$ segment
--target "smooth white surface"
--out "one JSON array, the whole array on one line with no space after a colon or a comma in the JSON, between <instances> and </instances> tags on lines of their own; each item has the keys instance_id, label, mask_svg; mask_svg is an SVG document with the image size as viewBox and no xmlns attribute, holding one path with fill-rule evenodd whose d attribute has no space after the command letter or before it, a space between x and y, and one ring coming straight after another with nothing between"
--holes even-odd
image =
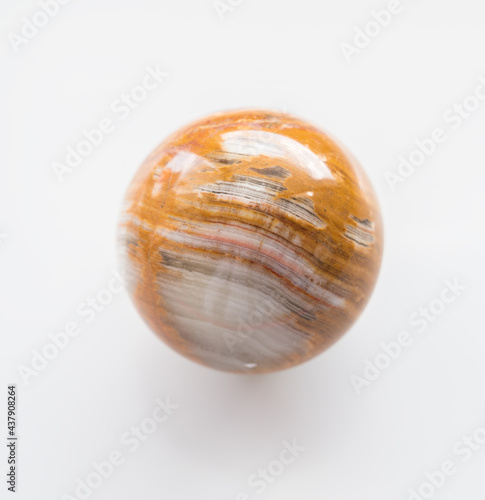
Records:
<instances>
[{"instance_id":1,"label":"smooth white surface","mask_svg":"<svg viewBox=\"0 0 485 500\"><path fill-rule=\"evenodd\" d=\"M456 129L442 117L446 111L472 94L484 75L485 9L480 0L402 0L403 10L351 64L343 57L339 44L352 41L355 26L363 27L386 2L362 0L284 2L244 0L221 20L211 1L121 0L70 2L16 54L8 41L9 32L19 33L23 17L31 18L39 9L37 1L1 2L0 234L0 332L0 435L6 436L6 384L17 383L19 448L18 499L51 500L74 494L77 478L84 478L116 448L126 461L90 497L96 499L235 499L244 491L253 499L304 500L406 499L443 461L453 459L459 470L433 497L445 500L484 498L485 446L465 462L452 451L456 442L485 423L484 250L485 102ZM115 228L122 195L138 165L160 140L183 125L212 112L243 107L261 107L287 111L312 122L336 136L352 150L372 179L382 206L386 231L385 259L377 289L362 318L340 342L315 361L286 372L260 377L233 376L206 369L183 359L155 338L137 315L125 293L119 293L88 325L85 300L107 287L116 266ZM445 129L448 140L393 193L383 176L387 170L396 171L400 155L409 155L418 139L429 137L437 126ZM82 139L82 129L93 129L106 117L112 120L111 132L61 185L52 171L52 163L64 160L66 149ZM366 359L372 359L404 329L415 341L359 397L349 380L352 375L362 375ZM17 367L30 364L33 350L41 350L69 321L78 321L82 332L26 386ZM156 399L169 397L180 406L133 454L120 436L153 412ZM307 448L260 496L246 479L279 456L284 439ZM468 288L423 332L409 323L411 314L440 296L445 280L456 280ZM123 110L118 98L131 90L157 65L169 74L135 110ZM0 471L6 471L6 450L2 436ZM2 479L0 498L10 496Z\"/></svg>"}]
</instances>

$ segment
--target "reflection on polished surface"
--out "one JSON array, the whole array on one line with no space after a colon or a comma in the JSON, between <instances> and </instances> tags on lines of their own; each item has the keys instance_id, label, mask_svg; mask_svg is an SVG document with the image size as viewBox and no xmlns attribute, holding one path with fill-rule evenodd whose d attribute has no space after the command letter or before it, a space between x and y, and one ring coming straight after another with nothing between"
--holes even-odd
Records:
<instances>
[{"instance_id":1,"label":"reflection on polished surface","mask_svg":"<svg viewBox=\"0 0 485 500\"><path fill-rule=\"evenodd\" d=\"M378 274L382 251L382 223L374 193L361 168L350 154L327 135L309 124L286 114L250 110L217 114L195 123L172 135L155 150L139 169L128 190L120 219L119 242L123 265L129 279L131 296L140 314L160 337L181 354L213 368L241 373L262 373L290 367L312 358L336 341L357 318L370 296Z\"/></svg>"}]
</instances>

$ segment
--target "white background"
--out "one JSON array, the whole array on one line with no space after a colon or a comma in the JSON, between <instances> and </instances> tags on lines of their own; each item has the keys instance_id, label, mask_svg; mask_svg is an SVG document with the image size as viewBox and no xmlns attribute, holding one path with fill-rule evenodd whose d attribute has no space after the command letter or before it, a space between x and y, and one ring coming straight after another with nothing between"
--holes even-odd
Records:
<instances>
[{"instance_id":1,"label":"white background","mask_svg":"<svg viewBox=\"0 0 485 500\"><path fill-rule=\"evenodd\" d=\"M221 18L210 0L138 0L72 1L15 52L8 35L20 32L24 17L31 19L39 9L36 1L1 1L0 305L1 309L0 468L5 479L7 452L5 447L7 384L18 385L18 499L51 500L74 496L78 478L83 479L115 449L123 453L124 463L91 495L95 500L180 499L235 500L242 491L252 499L405 500L444 460L453 459L459 471L433 496L445 500L485 498L485 449L477 450L466 463L452 451L456 442L485 424L485 343L483 318L485 182L484 103L456 130L442 115L473 93L485 71L485 10L482 0L402 0L403 11L349 63L341 52L341 42L352 43L356 26L363 28L387 2L375 0L309 1L245 0ZM385 258L377 288L364 314L342 340L317 359L289 371L263 376L230 376L199 366L175 354L148 330L123 291L88 325L76 311L80 304L106 287L116 266L115 229L121 198L139 163L165 136L193 120L218 110L255 106L288 111L331 132L352 150L369 174L380 199L386 230ZM112 118L116 129L60 184L51 165L64 160L67 148L81 140L83 129L96 127L102 118ZM393 192L385 179L386 172L396 172L400 155L407 155L438 126L447 131L447 140ZM109 109L113 102L143 79L147 65L158 65L170 75L123 121ZM359 396L350 377L363 375L366 359L371 360L404 329L414 340ZM119 437L152 413L156 399L169 397L180 406L133 454ZM35 377L21 378L17 367L30 365L34 350L40 351L70 321L79 322L81 333ZM284 439L307 448L260 496L246 479L279 456ZM456 280L467 289L420 333L410 322L410 315L440 296L445 280ZM11 497L1 479L0 498Z\"/></svg>"}]
</instances>

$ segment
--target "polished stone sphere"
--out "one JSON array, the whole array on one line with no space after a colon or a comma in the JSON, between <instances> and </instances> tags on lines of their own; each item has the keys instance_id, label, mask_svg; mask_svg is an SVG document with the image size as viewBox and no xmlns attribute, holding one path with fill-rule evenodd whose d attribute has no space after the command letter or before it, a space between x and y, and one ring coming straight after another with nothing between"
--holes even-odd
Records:
<instances>
[{"instance_id":1,"label":"polished stone sphere","mask_svg":"<svg viewBox=\"0 0 485 500\"><path fill-rule=\"evenodd\" d=\"M263 373L291 367L312 358L334 343L356 320L369 298L378 275L382 252L382 223L376 198L367 177L353 156L333 138L308 123L287 114L258 110L247 110L215 114L181 129L159 145L139 168L126 194L119 225L119 245L132 299L140 314L155 333L176 351L195 361L220 370L243 373Z\"/></svg>"}]
</instances>

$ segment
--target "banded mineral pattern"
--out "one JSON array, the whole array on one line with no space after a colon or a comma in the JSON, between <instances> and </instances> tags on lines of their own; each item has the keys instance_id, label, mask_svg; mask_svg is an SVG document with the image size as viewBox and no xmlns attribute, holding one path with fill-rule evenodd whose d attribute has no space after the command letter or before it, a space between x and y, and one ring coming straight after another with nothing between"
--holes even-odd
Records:
<instances>
[{"instance_id":1,"label":"banded mineral pattern","mask_svg":"<svg viewBox=\"0 0 485 500\"><path fill-rule=\"evenodd\" d=\"M167 139L143 163L128 189L120 219L119 248L135 306L151 328L176 351L207 366L232 372L261 373L290 367L312 358L334 343L358 317L372 292L379 270L382 251L382 223L374 193L363 171L351 154L326 134L299 119L280 113L251 110L217 114L188 126Z\"/></svg>"}]
</instances>

